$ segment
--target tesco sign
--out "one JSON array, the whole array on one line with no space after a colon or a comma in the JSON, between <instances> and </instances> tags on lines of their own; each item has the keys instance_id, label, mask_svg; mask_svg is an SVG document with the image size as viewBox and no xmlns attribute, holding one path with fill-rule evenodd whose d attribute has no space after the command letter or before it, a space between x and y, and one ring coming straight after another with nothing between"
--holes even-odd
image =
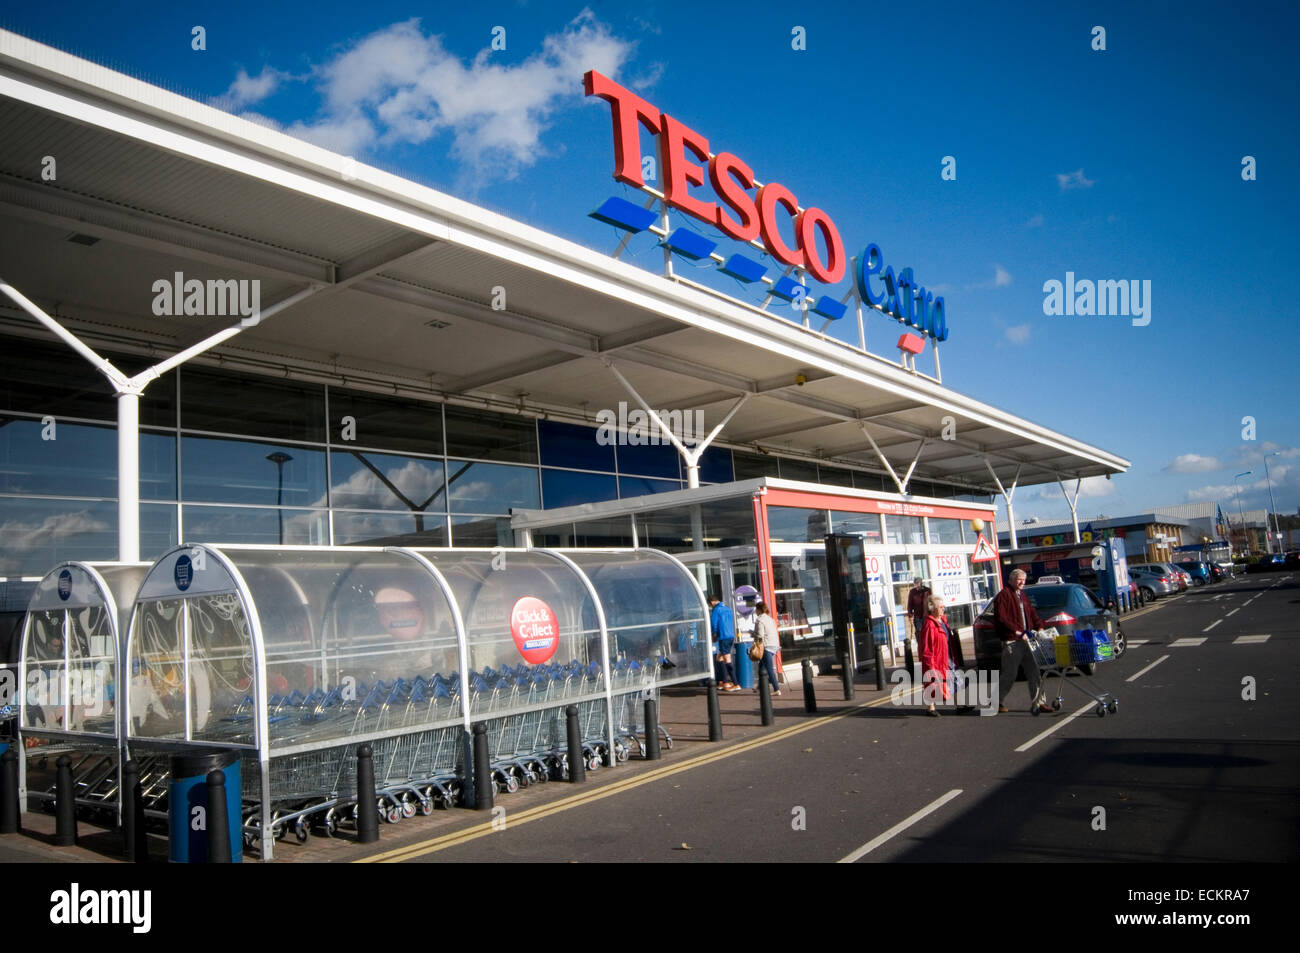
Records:
<instances>
[{"instance_id":1,"label":"tesco sign","mask_svg":"<svg viewBox=\"0 0 1300 953\"><path fill-rule=\"evenodd\" d=\"M785 265L801 268L822 284L835 284L847 275L848 261L842 236L828 213L817 207L801 208L792 190L774 181L756 188L756 177L751 167L733 153L711 153L707 138L593 69L583 76L586 95L600 97L610 103L615 155L614 179L645 191L640 159L640 127L657 137L665 203L717 229L734 240L748 243L759 239L772 257ZM940 342L948 337L944 301L916 282L910 266L898 272L885 264L879 245L872 243L856 258L853 279L859 299ZM785 218L792 220L795 240L792 248L782 236L778 227ZM704 187L706 176L717 202L691 195L691 187Z\"/></svg>"}]
</instances>

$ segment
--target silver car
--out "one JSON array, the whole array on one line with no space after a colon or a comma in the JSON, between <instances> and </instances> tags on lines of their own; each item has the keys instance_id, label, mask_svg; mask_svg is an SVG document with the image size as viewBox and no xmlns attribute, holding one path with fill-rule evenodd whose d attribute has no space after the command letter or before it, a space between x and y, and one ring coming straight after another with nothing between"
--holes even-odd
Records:
<instances>
[{"instance_id":1,"label":"silver car","mask_svg":"<svg viewBox=\"0 0 1300 953\"><path fill-rule=\"evenodd\" d=\"M1145 601L1151 601L1157 598L1177 593L1179 589L1176 581L1166 572L1159 572L1146 565L1129 567L1130 578L1137 584Z\"/></svg>"}]
</instances>

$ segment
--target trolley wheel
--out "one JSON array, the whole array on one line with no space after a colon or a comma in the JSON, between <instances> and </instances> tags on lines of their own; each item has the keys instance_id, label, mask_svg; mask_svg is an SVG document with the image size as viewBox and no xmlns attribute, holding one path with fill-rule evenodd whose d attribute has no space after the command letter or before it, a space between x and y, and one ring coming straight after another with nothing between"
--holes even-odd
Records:
<instances>
[{"instance_id":1,"label":"trolley wheel","mask_svg":"<svg viewBox=\"0 0 1300 953\"><path fill-rule=\"evenodd\" d=\"M628 761L630 756L630 750L628 746L624 744L616 745L616 757L618 762L622 763Z\"/></svg>"},{"instance_id":2,"label":"trolley wheel","mask_svg":"<svg viewBox=\"0 0 1300 953\"><path fill-rule=\"evenodd\" d=\"M285 837L287 833L287 826L279 821L282 815L280 811L275 811L272 815L271 820L273 837L277 841L282 841Z\"/></svg>"},{"instance_id":3,"label":"trolley wheel","mask_svg":"<svg viewBox=\"0 0 1300 953\"><path fill-rule=\"evenodd\" d=\"M403 818L403 810L400 805L394 804L389 806L385 809L381 807L381 811L385 820L391 824L396 824Z\"/></svg>"},{"instance_id":4,"label":"trolley wheel","mask_svg":"<svg viewBox=\"0 0 1300 953\"><path fill-rule=\"evenodd\" d=\"M670 735L664 734L664 741L666 749L671 750L673 747L673 740Z\"/></svg>"},{"instance_id":5,"label":"trolley wheel","mask_svg":"<svg viewBox=\"0 0 1300 953\"><path fill-rule=\"evenodd\" d=\"M1106 708L1105 704L1099 703L1096 708L1096 713L1098 717L1104 717L1106 713Z\"/></svg>"},{"instance_id":6,"label":"trolley wheel","mask_svg":"<svg viewBox=\"0 0 1300 953\"><path fill-rule=\"evenodd\" d=\"M1063 703L1063 699L1059 696L1052 702L1052 707L1054 711L1058 712L1061 710Z\"/></svg>"},{"instance_id":7,"label":"trolley wheel","mask_svg":"<svg viewBox=\"0 0 1300 953\"><path fill-rule=\"evenodd\" d=\"M434 813L436 806L434 798L430 795L422 798L418 801L418 809L421 816L429 816Z\"/></svg>"},{"instance_id":8,"label":"trolley wheel","mask_svg":"<svg viewBox=\"0 0 1300 953\"><path fill-rule=\"evenodd\" d=\"M512 774L507 774L505 780L505 792L511 794L516 793L520 787L519 779Z\"/></svg>"},{"instance_id":9,"label":"trolley wheel","mask_svg":"<svg viewBox=\"0 0 1300 953\"><path fill-rule=\"evenodd\" d=\"M310 834L308 821L306 817L299 817L294 824L294 834L299 844L305 844L309 838Z\"/></svg>"},{"instance_id":10,"label":"trolley wheel","mask_svg":"<svg viewBox=\"0 0 1300 953\"><path fill-rule=\"evenodd\" d=\"M401 813L403 817L408 819L414 817L418 808L418 801L408 794L403 796L401 804Z\"/></svg>"},{"instance_id":11,"label":"trolley wheel","mask_svg":"<svg viewBox=\"0 0 1300 953\"><path fill-rule=\"evenodd\" d=\"M446 787L447 795L446 807L450 808L461 801L463 793L463 786L460 780L456 780L447 783Z\"/></svg>"},{"instance_id":12,"label":"trolley wheel","mask_svg":"<svg viewBox=\"0 0 1300 953\"><path fill-rule=\"evenodd\" d=\"M587 768L591 771L596 771L603 765L603 761L600 755L593 751L587 758Z\"/></svg>"},{"instance_id":13,"label":"trolley wheel","mask_svg":"<svg viewBox=\"0 0 1300 953\"><path fill-rule=\"evenodd\" d=\"M1118 709L1118 700L1113 699L1108 703L1108 708L1109 712L1113 714L1117 713Z\"/></svg>"},{"instance_id":14,"label":"trolley wheel","mask_svg":"<svg viewBox=\"0 0 1300 953\"><path fill-rule=\"evenodd\" d=\"M1031 711L1034 717L1039 716L1040 712L1040 706L1037 704L1032 704Z\"/></svg>"},{"instance_id":15,"label":"trolley wheel","mask_svg":"<svg viewBox=\"0 0 1300 953\"><path fill-rule=\"evenodd\" d=\"M325 813L324 830L327 837L332 837L337 834L339 827L339 818L335 808L331 808Z\"/></svg>"}]
</instances>

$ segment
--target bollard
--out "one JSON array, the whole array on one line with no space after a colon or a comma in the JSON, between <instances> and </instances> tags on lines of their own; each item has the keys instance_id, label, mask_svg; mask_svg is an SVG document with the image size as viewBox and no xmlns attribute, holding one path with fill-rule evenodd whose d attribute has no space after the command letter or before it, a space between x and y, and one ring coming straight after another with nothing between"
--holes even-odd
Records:
<instances>
[{"instance_id":1,"label":"bollard","mask_svg":"<svg viewBox=\"0 0 1300 953\"><path fill-rule=\"evenodd\" d=\"M644 703L645 718L645 739L644 760L657 760L661 757L659 738L657 707L657 701L652 698L647 698Z\"/></svg>"},{"instance_id":2,"label":"bollard","mask_svg":"<svg viewBox=\"0 0 1300 953\"><path fill-rule=\"evenodd\" d=\"M709 738L710 742L722 741L723 736L718 695L717 683L715 679L708 679L707 684L707 695Z\"/></svg>"},{"instance_id":3,"label":"bollard","mask_svg":"<svg viewBox=\"0 0 1300 953\"><path fill-rule=\"evenodd\" d=\"M805 713L816 714L818 711L811 659L804 658L801 663L802 685Z\"/></svg>"},{"instance_id":4,"label":"bollard","mask_svg":"<svg viewBox=\"0 0 1300 953\"><path fill-rule=\"evenodd\" d=\"M143 806L140 797L140 785L138 765L134 759L129 759L122 767L122 827L123 851L127 861L144 863L147 853L147 842L142 846L144 835Z\"/></svg>"},{"instance_id":5,"label":"bollard","mask_svg":"<svg viewBox=\"0 0 1300 953\"><path fill-rule=\"evenodd\" d=\"M207 863L232 863L230 834L225 785L225 772L215 768L206 775L208 813L207 811Z\"/></svg>"},{"instance_id":6,"label":"bollard","mask_svg":"<svg viewBox=\"0 0 1300 953\"><path fill-rule=\"evenodd\" d=\"M578 709L576 705L570 705L565 708L566 718L569 781L573 783L580 783L585 781L585 757L582 744L578 716Z\"/></svg>"},{"instance_id":7,"label":"bollard","mask_svg":"<svg viewBox=\"0 0 1300 953\"><path fill-rule=\"evenodd\" d=\"M75 796L75 789L71 766L71 758L67 755L61 755L57 761L56 800L56 832L54 842L56 846L74 846L77 841L77 830Z\"/></svg>"},{"instance_id":8,"label":"bollard","mask_svg":"<svg viewBox=\"0 0 1300 953\"><path fill-rule=\"evenodd\" d=\"M0 834L10 834L19 832L18 757L11 744L0 757Z\"/></svg>"},{"instance_id":9,"label":"bollard","mask_svg":"<svg viewBox=\"0 0 1300 953\"><path fill-rule=\"evenodd\" d=\"M875 669L876 691L883 691L885 687L885 673L884 646L878 643L875 647Z\"/></svg>"},{"instance_id":10,"label":"bollard","mask_svg":"<svg viewBox=\"0 0 1300 953\"><path fill-rule=\"evenodd\" d=\"M840 657L841 674L843 685L843 695L845 701L853 700L855 696L854 677L854 672L852 668L849 655L846 653Z\"/></svg>"},{"instance_id":11,"label":"bollard","mask_svg":"<svg viewBox=\"0 0 1300 953\"><path fill-rule=\"evenodd\" d=\"M488 730L486 723L480 722L473 725L473 753L474 765L473 780L475 792L475 809L491 811L494 805L495 786L492 775L490 754L487 734Z\"/></svg>"},{"instance_id":12,"label":"bollard","mask_svg":"<svg viewBox=\"0 0 1300 953\"><path fill-rule=\"evenodd\" d=\"M904 663L908 672L913 672L914 668L914 656L912 648L912 639L909 637L904 640L905 648L905 656Z\"/></svg>"},{"instance_id":13,"label":"bollard","mask_svg":"<svg viewBox=\"0 0 1300 953\"><path fill-rule=\"evenodd\" d=\"M376 796L372 746L364 743L357 748L357 789L356 822L358 842L363 844L377 842L379 838L378 821L378 804Z\"/></svg>"},{"instance_id":14,"label":"bollard","mask_svg":"<svg viewBox=\"0 0 1300 953\"><path fill-rule=\"evenodd\" d=\"M761 724L765 726L772 726L774 719L770 684L767 673L766 666L761 666L759 672L759 693Z\"/></svg>"}]
</instances>

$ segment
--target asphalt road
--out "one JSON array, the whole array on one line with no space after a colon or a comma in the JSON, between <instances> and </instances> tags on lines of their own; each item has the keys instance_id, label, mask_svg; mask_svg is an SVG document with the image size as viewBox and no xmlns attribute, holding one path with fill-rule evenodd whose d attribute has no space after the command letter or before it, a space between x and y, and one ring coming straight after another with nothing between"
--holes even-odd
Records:
<instances>
[{"instance_id":1,"label":"asphalt road","mask_svg":"<svg viewBox=\"0 0 1300 953\"><path fill-rule=\"evenodd\" d=\"M1295 861L1300 855L1300 740L1296 728L1300 704L1285 683L1298 669L1300 585L1292 575L1273 573L1194 590L1122 622L1132 647L1123 659L1097 667L1095 678L1068 678L1059 715L1031 717L1025 685L1014 687L1010 715L925 717L918 706L877 705L834 717L781 719L777 728L796 731L738 751L721 750L694 766L667 765L650 776L512 817L508 805L496 823L406 849L388 859L433 862L482 861L805 861ZM1120 711L1100 719L1077 684L1112 692Z\"/></svg>"}]
</instances>

